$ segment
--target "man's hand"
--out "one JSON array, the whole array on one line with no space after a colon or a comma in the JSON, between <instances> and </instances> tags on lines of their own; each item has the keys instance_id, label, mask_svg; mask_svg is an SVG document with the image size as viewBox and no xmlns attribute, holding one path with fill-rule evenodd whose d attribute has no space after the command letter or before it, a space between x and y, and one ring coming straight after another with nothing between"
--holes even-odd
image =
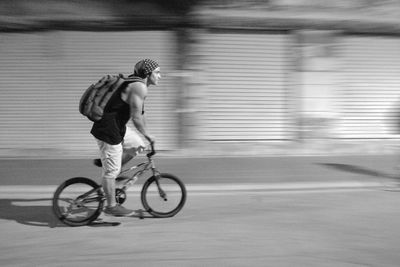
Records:
<instances>
[{"instance_id":1,"label":"man's hand","mask_svg":"<svg viewBox=\"0 0 400 267\"><path fill-rule=\"evenodd\" d=\"M150 146L151 152L146 155L149 157L149 158L155 155L154 144L155 140L153 136L146 135L145 138L147 139L150 144Z\"/></svg>"}]
</instances>

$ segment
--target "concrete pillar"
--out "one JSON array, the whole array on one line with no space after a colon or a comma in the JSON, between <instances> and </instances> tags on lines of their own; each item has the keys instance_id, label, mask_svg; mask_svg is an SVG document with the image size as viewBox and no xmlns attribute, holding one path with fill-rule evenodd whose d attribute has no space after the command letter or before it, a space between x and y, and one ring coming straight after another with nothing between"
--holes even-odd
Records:
<instances>
[{"instance_id":1,"label":"concrete pillar","mask_svg":"<svg viewBox=\"0 0 400 267\"><path fill-rule=\"evenodd\" d=\"M306 30L298 32L299 47L298 64L298 80L299 78L298 98L300 133L300 139L322 139L335 137L335 122L337 119L337 113L335 105L336 83L337 64L336 63L338 59L335 55L335 32L331 31L325 31Z\"/></svg>"}]
</instances>

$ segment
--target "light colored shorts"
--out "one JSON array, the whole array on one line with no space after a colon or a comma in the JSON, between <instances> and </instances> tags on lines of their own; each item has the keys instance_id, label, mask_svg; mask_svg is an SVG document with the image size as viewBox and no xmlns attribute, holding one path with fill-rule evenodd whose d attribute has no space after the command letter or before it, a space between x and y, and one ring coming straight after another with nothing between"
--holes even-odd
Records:
<instances>
[{"instance_id":1,"label":"light colored shorts","mask_svg":"<svg viewBox=\"0 0 400 267\"><path fill-rule=\"evenodd\" d=\"M142 152L145 149L146 145L142 137L138 131L129 127L127 127L126 132L124 139L122 143L123 151L133 156L135 156Z\"/></svg>"},{"instance_id":2,"label":"light colored shorts","mask_svg":"<svg viewBox=\"0 0 400 267\"><path fill-rule=\"evenodd\" d=\"M133 156L135 156L142 152L146 146L144 141L140 134L136 131L128 127L127 128L126 133L123 142L119 144L115 145L111 145L98 139L96 139L98 146L100 150L100 155L103 167L103 178L108 179L115 179L119 174L121 170L121 163L123 151Z\"/></svg>"}]
</instances>

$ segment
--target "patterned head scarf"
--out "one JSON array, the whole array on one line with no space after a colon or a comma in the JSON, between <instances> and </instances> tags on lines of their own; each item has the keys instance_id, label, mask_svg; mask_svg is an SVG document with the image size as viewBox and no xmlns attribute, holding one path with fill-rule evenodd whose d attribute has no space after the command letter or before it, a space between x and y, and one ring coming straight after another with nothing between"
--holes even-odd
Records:
<instances>
[{"instance_id":1,"label":"patterned head scarf","mask_svg":"<svg viewBox=\"0 0 400 267\"><path fill-rule=\"evenodd\" d=\"M158 67L159 67L159 65L156 61L149 59L146 59L142 60L137 63L136 64L134 68L134 76L139 76L137 77L145 78Z\"/></svg>"}]
</instances>

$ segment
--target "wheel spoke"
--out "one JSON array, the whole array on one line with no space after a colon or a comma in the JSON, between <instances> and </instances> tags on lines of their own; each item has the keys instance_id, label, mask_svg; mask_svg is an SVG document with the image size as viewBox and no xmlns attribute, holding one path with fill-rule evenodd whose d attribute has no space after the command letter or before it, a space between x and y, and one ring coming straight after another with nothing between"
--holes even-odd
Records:
<instances>
[{"instance_id":1,"label":"wheel spoke","mask_svg":"<svg viewBox=\"0 0 400 267\"><path fill-rule=\"evenodd\" d=\"M104 199L102 192L97 184L91 180L83 177L79 177L77 178L72 178L64 182L56 191L53 198L53 210L56 216L63 222L68 225L74 226L85 225L96 219L100 214L102 210Z\"/></svg>"}]
</instances>

